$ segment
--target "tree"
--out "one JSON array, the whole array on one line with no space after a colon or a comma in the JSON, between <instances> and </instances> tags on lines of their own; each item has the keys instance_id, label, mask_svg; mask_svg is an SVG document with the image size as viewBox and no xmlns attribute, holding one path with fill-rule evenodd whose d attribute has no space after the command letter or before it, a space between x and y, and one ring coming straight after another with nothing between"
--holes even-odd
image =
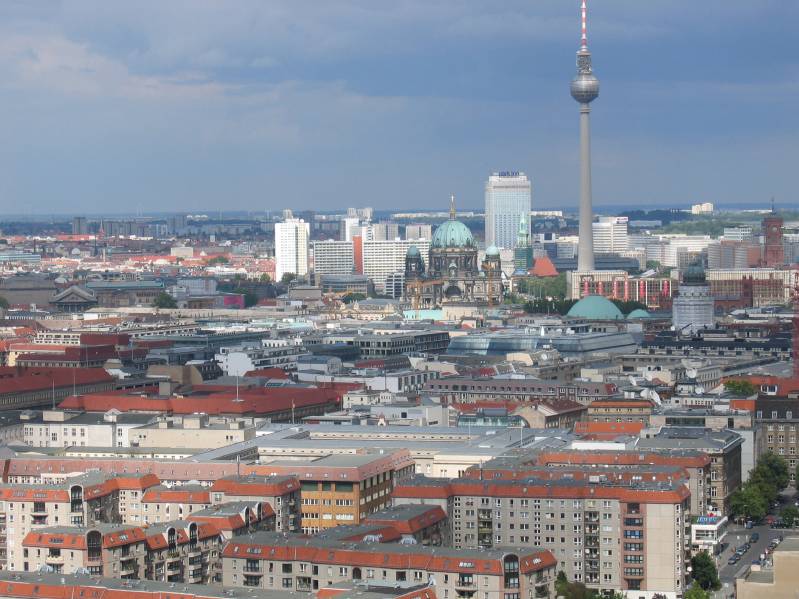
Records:
<instances>
[{"instance_id":1,"label":"tree","mask_svg":"<svg viewBox=\"0 0 799 599\"><path fill-rule=\"evenodd\" d=\"M156 297L153 302L153 306L160 309L172 309L177 308L177 302L172 296L165 292L160 292Z\"/></svg>"},{"instance_id":2,"label":"tree","mask_svg":"<svg viewBox=\"0 0 799 599\"><path fill-rule=\"evenodd\" d=\"M248 308L254 306L258 303L258 298L257 294L250 290L240 287L238 287L233 290L233 293L239 294L244 296L244 302L245 308Z\"/></svg>"},{"instance_id":3,"label":"tree","mask_svg":"<svg viewBox=\"0 0 799 599\"><path fill-rule=\"evenodd\" d=\"M784 490L788 485L790 479L786 459L771 452L767 452L758 461L755 470L755 475L772 484L778 492Z\"/></svg>"},{"instance_id":4,"label":"tree","mask_svg":"<svg viewBox=\"0 0 799 599\"><path fill-rule=\"evenodd\" d=\"M713 560L706 551L702 551L691 558L692 574L693 578L700 587L704 590L718 590L721 586L716 566Z\"/></svg>"},{"instance_id":5,"label":"tree","mask_svg":"<svg viewBox=\"0 0 799 599\"><path fill-rule=\"evenodd\" d=\"M747 380L729 380L724 382L724 387L727 392L739 397L748 397L756 394L758 391L756 386Z\"/></svg>"},{"instance_id":6,"label":"tree","mask_svg":"<svg viewBox=\"0 0 799 599\"><path fill-rule=\"evenodd\" d=\"M791 529L794 525L799 524L799 509L793 505L789 505L782 509L781 514L781 518L785 526Z\"/></svg>"},{"instance_id":7,"label":"tree","mask_svg":"<svg viewBox=\"0 0 799 599\"><path fill-rule=\"evenodd\" d=\"M0 309L4 309L2 310L8 309L9 305L9 303L5 297L0 296Z\"/></svg>"},{"instance_id":8,"label":"tree","mask_svg":"<svg viewBox=\"0 0 799 599\"><path fill-rule=\"evenodd\" d=\"M646 269L649 270L658 270L661 268L661 264L659 261L655 260L648 260L646 263Z\"/></svg>"},{"instance_id":9,"label":"tree","mask_svg":"<svg viewBox=\"0 0 799 599\"><path fill-rule=\"evenodd\" d=\"M710 599L710 595L707 591L702 589L698 584L694 583L685 591L684 595L684 599Z\"/></svg>"},{"instance_id":10,"label":"tree","mask_svg":"<svg viewBox=\"0 0 799 599\"><path fill-rule=\"evenodd\" d=\"M229 262L228 258L222 255L219 255L214 257L208 261L208 265L217 265L228 264Z\"/></svg>"},{"instance_id":11,"label":"tree","mask_svg":"<svg viewBox=\"0 0 799 599\"><path fill-rule=\"evenodd\" d=\"M262 273L259 278L260 282L267 283L271 282L271 277L266 273Z\"/></svg>"},{"instance_id":12,"label":"tree","mask_svg":"<svg viewBox=\"0 0 799 599\"><path fill-rule=\"evenodd\" d=\"M285 285L289 284L297 278L296 274L287 272L282 275L281 279L281 283Z\"/></svg>"},{"instance_id":13,"label":"tree","mask_svg":"<svg viewBox=\"0 0 799 599\"><path fill-rule=\"evenodd\" d=\"M762 494L760 489L755 485L748 483L735 491L730 498L730 508L733 515L737 518L758 520L764 517L767 513L769 504L766 498Z\"/></svg>"},{"instance_id":14,"label":"tree","mask_svg":"<svg viewBox=\"0 0 799 599\"><path fill-rule=\"evenodd\" d=\"M555 583L555 587L556 595L560 596L564 596L567 590L568 584L568 580L565 572L562 570L557 573Z\"/></svg>"}]
</instances>

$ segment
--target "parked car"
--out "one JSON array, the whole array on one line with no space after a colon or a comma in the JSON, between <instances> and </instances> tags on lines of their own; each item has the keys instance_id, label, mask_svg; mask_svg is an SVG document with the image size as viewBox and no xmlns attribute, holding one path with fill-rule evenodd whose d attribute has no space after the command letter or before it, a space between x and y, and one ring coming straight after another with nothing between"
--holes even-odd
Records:
<instances>
[{"instance_id":1,"label":"parked car","mask_svg":"<svg viewBox=\"0 0 799 599\"><path fill-rule=\"evenodd\" d=\"M731 566L737 564L739 560L739 557L736 555L732 555L734 556L730 557L727 563Z\"/></svg>"},{"instance_id":2,"label":"parked car","mask_svg":"<svg viewBox=\"0 0 799 599\"><path fill-rule=\"evenodd\" d=\"M759 539L759 533L755 532L750 536L750 543L756 543Z\"/></svg>"}]
</instances>

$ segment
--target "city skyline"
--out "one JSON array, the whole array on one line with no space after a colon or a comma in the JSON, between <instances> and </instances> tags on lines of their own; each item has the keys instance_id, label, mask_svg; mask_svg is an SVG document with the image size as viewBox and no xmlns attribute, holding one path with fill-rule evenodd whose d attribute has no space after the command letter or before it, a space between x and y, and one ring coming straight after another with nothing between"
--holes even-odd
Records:
<instances>
[{"instance_id":1,"label":"city skyline","mask_svg":"<svg viewBox=\"0 0 799 599\"><path fill-rule=\"evenodd\" d=\"M99 209L152 211L168 205L182 211L212 211L220 204L238 209L329 208L336 202L386 207L428 204L455 191L463 206L479 206L484 177L493 170L524 170L536 183L538 207L577 206L577 156L572 101L562 92L573 64L577 3L553 3L506 3L500 11L475 3L437 8L419 2L369 10L352 1L310 12L288 4L242 5L235 15L219 15L211 5L194 4L190 23L179 9L152 6L146 21L136 10L80 3L1 7L5 29L0 64L5 76L0 102L5 114L6 165L1 193L4 213L94 212ZM594 204L688 204L695 201L746 203L777 196L778 202L792 202L788 162L796 150L797 118L789 104L796 86L790 27L798 8L770 3L636 4L612 2L592 7L592 50L602 58L602 78L608 85L594 127ZM356 175L364 184L343 200L338 191ZM291 183L299 175L305 183L300 190ZM296 36L286 37L287 24Z\"/></svg>"}]
</instances>

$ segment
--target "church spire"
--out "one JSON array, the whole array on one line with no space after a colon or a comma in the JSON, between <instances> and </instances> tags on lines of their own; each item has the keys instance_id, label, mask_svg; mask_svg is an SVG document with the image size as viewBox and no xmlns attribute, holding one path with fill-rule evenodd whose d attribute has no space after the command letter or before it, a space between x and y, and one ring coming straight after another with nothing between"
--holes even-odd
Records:
<instances>
[{"instance_id":1,"label":"church spire","mask_svg":"<svg viewBox=\"0 0 799 599\"><path fill-rule=\"evenodd\" d=\"M456 218L455 198L454 194L451 194L450 203L450 220L455 220Z\"/></svg>"}]
</instances>

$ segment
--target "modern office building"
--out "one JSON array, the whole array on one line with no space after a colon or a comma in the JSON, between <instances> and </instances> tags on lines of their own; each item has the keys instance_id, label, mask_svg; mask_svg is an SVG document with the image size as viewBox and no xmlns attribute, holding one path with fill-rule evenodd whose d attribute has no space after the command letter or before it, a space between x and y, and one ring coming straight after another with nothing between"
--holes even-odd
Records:
<instances>
[{"instance_id":1,"label":"modern office building","mask_svg":"<svg viewBox=\"0 0 799 599\"><path fill-rule=\"evenodd\" d=\"M594 250L597 253L618 253L629 249L628 224L628 217L623 217L613 216L611 217L600 217L598 222L592 223Z\"/></svg>"},{"instance_id":2,"label":"modern office building","mask_svg":"<svg viewBox=\"0 0 799 599\"><path fill-rule=\"evenodd\" d=\"M426 265L428 259L431 241L421 240L384 240L380 241L370 240L363 240L362 244L363 250L363 272L374 284L377 291L384 292L387 277L398 272L405 272L405 259L408 249L412 246L416 246Z\"/></svg>"},{"instance_id":3,"label":"modern office building","mask_svg":"<svg viewBox=\"0 0 799 599\"><path fill-rule=\"evenodd\" d=\"M312 246L313 250L313 269L316 277L328 275L349 275L353 273L354 269L354 264L353 243L350 241L340 241L332 240L319 241L313 242Z\"/></svg>"},{"instance_id":4,"label":"modern office building","mask_svg":"<svg viewBox=\"0 0 799 599\"><path fill-rule=\"evenodd\" d=\"M360 218L348 216L340 221L340 239L343 241L352 242L353 237L361 234Z\"/></svg>"},{"instance_id":5,"label":"modern office building","mask_svg":"<svg viewBox=\"0 0 799 599\"><path fill-rule=\"evenodd\" d=\"M495 172L490 175L485 187L485 242L487 247L492 245L500 248L511 249L515 247L520 219L528 217L531 207L531 182L523 172ZM529 223L527 232L529 237Z\"/></svg>"},{"instance_id":6,"label":"modern office building","mask_svg":"<svg viewBox=\"0 0 799 599\"><path fill-rule=\"evenodd\" d=\"M432 238L432 225L428 224L409 224L405 226L405 238L409 240L426 239L428 240Z\"/></svg>"},{"instance_id":7,"label":"modern office building","mask_svg":"<svg viewBox=\"0 0 799 599\"><path fill-rule=\"evenodd\" d=\"M300 276L308 275L308 254L309 224L301 219L289 218L283 222L275 223L275 275L277 280L281 279L284 274L290 273Z\"/></svg>"},{"instance_id":8,"label":"modern office building","mask_svg":"<svg viewBox=\"0 0 799 599\"><path fill-rule=\"evenodd\" d=\"M73 217L72 226L72 235L84 235L88 233L88 226L86 217L79 216Z\"/></svg>"}]
</instances>

